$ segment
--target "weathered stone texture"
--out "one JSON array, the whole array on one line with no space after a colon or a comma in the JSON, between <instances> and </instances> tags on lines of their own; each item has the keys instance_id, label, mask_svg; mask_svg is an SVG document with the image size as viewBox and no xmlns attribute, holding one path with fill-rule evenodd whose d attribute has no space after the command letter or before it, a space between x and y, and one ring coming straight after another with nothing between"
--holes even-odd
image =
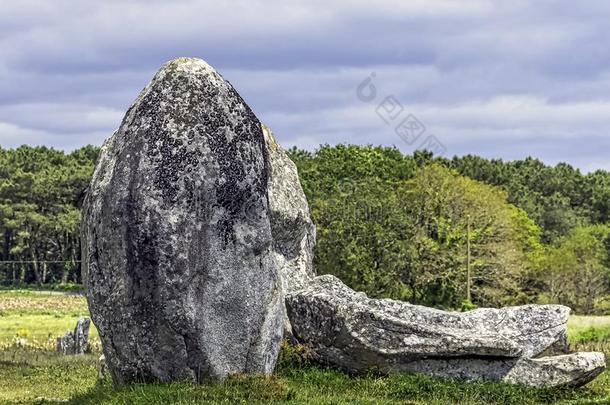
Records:
<instances>
[{"instance_id":1,"label":"weathered stone texture","mask_svg":"<svg viewBox=\"0 0 610 405\"><path fill-rule=\"evenodd\" d=\"M570 308L557 305L530 305L497 309L482 309L466 312L448 312L387 299L369 299L365 294L353 291L332 275L316 277L306 288L288 294L286 298L287 311L295 339L310 348L318 361L354 373L363 373L374 370L386 373L410 371L443 377L454 377L472 380L491 379L531 385L578 385L591 381L605 366L603 354L589 353L533 359L549 348L566 347L566 326Z\"/></svg>"},{"instance_id":2,"label":"weathered stone texture","mask_svg":"<svg viewBox=\"0 0 610 405\"><path fill-rule=\"evenodd\" d=\"M606 366L604 353L580 352L571 354L534 358L506 358L502 359L470 358L431 358L405 363L399 366L397 371L405 371L422 373L445 378L456 378L469 381L492 380L536 387L573 387L586 384L603 372Z\"/></svg>"},{"instance_id":3,"label":"weathered stone texture","mask_svg":"<svg viewBox=\"0 0 610 405\"><path fill-rule=\"evenodd\" d=\"M83 211L83 254L89 306L102 341L109 370L116 384L139 380L192 380L221 379L232 373L271 373L274 367L280 344L284 314L280 281L274 256L267 193L270 169L260 122L230 84L201 59L179 58L164 65L129 109L119 129L103 146Z\"/></svg>"},{"instance_id":4,"label":"weathered stone texture","mask_svg":"<svg viewBox=\"0 0 610 405\"><path fill-rule=\"evenodd\" d=\"M68 331L65 336L57 338L57 351L61 354L68 355L79 354L83 354L89 351L89 345L88 340L91 320L87 317L80 317L75 327L74 331Z\"/></svg>"},{"instance_id":5,"label":"weathered stone texture","mask_svg":"<svg viewBox=\"0 0 610 405\"><path fill-rule=\"evenodd\" d=\"M315 276L313 268L313 251L316 239L316 229L310 216L309 206L300 182L296 166L276 141L270 129L263 125L263 132L270 163L270 176L268 186L269 205L272 235L273 239L273 254L280 272L284 294L304 288ZM284 323L284 338L292 340L292 333L289 319L285 316Z\"/></svg>"},{"instance_id":6,"label":"weathered stone texture","mask_svg":"<svg viewBox=\"0 0 610 405\"><path fill-rule=\"evenodd\" d=\"M269 128L263 126L266 148L269 156L270 166L270 177L268 185L269 204L274 251L282 276L282 281L285 291L294 291L305 287L315 276L313 268L313 251L316 239L316 229L311 218L308 203L300 182L296 166L277 142Z\"/></svg>"}]
</instances>

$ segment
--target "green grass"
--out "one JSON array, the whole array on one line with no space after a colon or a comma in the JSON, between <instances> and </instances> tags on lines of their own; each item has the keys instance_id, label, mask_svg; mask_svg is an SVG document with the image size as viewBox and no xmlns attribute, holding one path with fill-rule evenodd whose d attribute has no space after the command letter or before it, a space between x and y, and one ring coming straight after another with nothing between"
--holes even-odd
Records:
<instances>
[{"instance_id":1,"label":"green grass","mask_svg":"<svg viewBox=\"0 0 610 405\"><path fill-rule=\"evenodd\" d=\"M2 350L0 357L0 404L32 404L41 403L36 399L41 397L56 400L65 400L76 395L83 395L95 387L96 368L94 355L59 357L53 353L29 349L19 349L15 350Z\"/></svg>"},{"instance_id":2,"label":"green grass","mask_svg":"<svg viewBox=\"0 0 610 405\"><path fill-rule=\"evenodd\" d=\"M94 346L94 353L83 356L58 356L51 350L55 337L74 327L77 317L87 308L83 297L34 294L30 292L10 292L2 291L0 297L0 404L55 404L60 403L79 404L332 404L378 404L429 405L462 404L466 405L589 404L610 404L610 373L606 372L588 386L577 389L535 389L496 383L466 383L459 381L437 379L420 375L370 376L357 378L312 364L299 352L285 345L274 376L270 378L235 376L220 384L198 385L183 383L161 384L143 384L115 389L109 380L97 381L96 361L99 355L99 343ZM610 317L575 317L570 320L570 343L582 350L601 348L610 355ZM14 344L14 338L22 328L28 331L27 341L35 342L53 337L50 346L31 344L21 346ZM97 340L96 333L92 329L93 339Z\"/></svg>"},{"instance_id":3,"label":"green grass","mask_svg":"<svg viewBox=\"0 0 610 405\"><path fill-rule=\"evenodd\" d=\"M30 291L6 290L0 290L0 316L9 315L26 315L30 314L37 315L76 316L88 314L88 309L85 297L81 295L51 291L53 292Z\"/></svg>"},{"instance_id":4,"label":"green grass","mask_svg":"<svg viewBox=\"0 0 610 405\"><path fill-rule=\"evenodd\" d=\"M299 364L289 359L282 359L273 378L251 377L234 377L223 383L198 386L186 383L160 384L141 384L115 390L109 381L96 382L95 355L61 357L46 353L35 362L33 356L28 360L1 361L0 370L0 403L59 403L68 399L70 404L193 404L197 403L256 404L423 404L467 404L478 405L505 404L509 405L536 404L580 404L609 403L610 376L606 373L588 387L572 390L543 390L493 383L482 383L468 384L458 381L445 381L418 375L399 375L388 377L373 376L354 378L340 372L318 367L305 363Z\"/></svg>"},{"instance_id":5,"label":"green grass","mask_svg":"<svg viewBox=\"0 0 610 405\"><path fill-rule=\"evenodd\" d=\"M569 318L568 325L570 335L576 334L584 330L592 328L610 328L610 316L587 316L573 315Z\"/></svg>"},{"instance_id":6,"label":"green grass","mask_svg":"<svg viewBox=\"0 0 610 405\"><path fill-rule=\"evenodd\" d=\"M4 290L0 292L0 350L17 344L37 349L52 349L55 345L56 337L63 335L69 330L73 330L79 317L89 315L85 298L80 295L50 292ZM94 345L99 344L99 340L96 329L92 327L90 331L91 340Z\"/></svg>"},{"instance_id":7,"label":"green grass","mask_svg":"<svg viewBox=\"0 0 610 405\"><path fill-rule=\"evenodd\" d=\"M610 316L572 316L568 323L568 339L573 350L578 351L597 351L604 352L610 359Z\"/></svg>"}]
</instances>

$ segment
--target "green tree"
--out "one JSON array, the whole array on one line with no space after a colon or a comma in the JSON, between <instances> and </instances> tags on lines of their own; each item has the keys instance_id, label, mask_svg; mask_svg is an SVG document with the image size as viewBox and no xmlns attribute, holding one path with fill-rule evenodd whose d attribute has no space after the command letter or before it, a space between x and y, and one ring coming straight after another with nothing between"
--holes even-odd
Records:
<instances>
[{"instance_id":1,"label":"green tree","mask_svg":"<svg viewBox=\"0 0 610 405\"><path fill-rule=\"evenodd\" d=\"M594 225L575 228L567 235L558 240L554 245L549 247L546 257L541 266L540 277L545 283L545 291L541 296L542 301L563 304L571 307L579 313L588 314L595 313L595 302L607 294L610 272L608 265L608 242L610 238L610 227L606 225Z\"/></svg>"},{"instance_id":2,"label":"green tree","mask_svg":"<svg viewBox=\"0 0 610 405\"><path fill-rule=\"evenodd\" d=\"M23 146L13 150L0 149L0 233L3 243L0 253L0 261L12 263L0 268L0 281L16 283L33 282L40 284L78 278L80 249L79 227L80 219L79 207L92 174L98 149L90 146L80 149L69 154L49 148Z\"/></svg>"},{"instance_id":3,"label":"green tree","mask_svg":"<svg viewBox=\"0 0 610 405\"><path fill-rule=\"evenodd\" d=\"M472 280L471 285L473 302L479 305L494 306L520 302L526 299L521 293L521 283L527 271L540 254L539 229L523 211L507 203L505 193L499 189L469 179L439 165L434 164L422 168L408 184L408 197L405 207L417 230L414 242L417 254L410 258L409 272L405 275L416 294L416 300L427 304L457 307L466 296L466 249L469 223L470 229Z\"/></svg>"},{"instance_id":4,"label":"green tree","mask_svg":"<svg viewBox=\"0 0 610 405\"><path fill-rule=\"evenodd\" d=\"M465 296L467 217L472 220L472 241L473 295L475 302L482 305L501 305L507 302L521 302L526 300L520 287L534 261L540 257L540 230L527 216L525 212L507 203L505 193L499 189L468 179L435 163L431 154L419 151L415 157L404 156L394 149L339 145L335 147L324 146L315 154L294 150L290 153L297 164L318 230L318 243L315 253L316 272L337 275L349 285L372 296L397 298L440 307L459 307Z\"/></svg>"}]
</instances>

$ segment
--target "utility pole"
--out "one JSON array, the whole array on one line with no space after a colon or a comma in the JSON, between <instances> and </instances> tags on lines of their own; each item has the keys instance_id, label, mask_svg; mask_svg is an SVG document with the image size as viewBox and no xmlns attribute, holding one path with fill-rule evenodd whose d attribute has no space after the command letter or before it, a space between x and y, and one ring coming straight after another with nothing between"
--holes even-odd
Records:
<instances>
[{"instance_id":1,"label":"utility pole","mask_svg":"<svg viewBox=\"0 0 610 405\"><path fill-rule=\"evenodd\" d=\"M467 283L466 290L467 300L470 304L471 300L471 268L470 266L471 258L470 235L471 231L470 214L467 217Z\"/></svg>"}]
</instances>

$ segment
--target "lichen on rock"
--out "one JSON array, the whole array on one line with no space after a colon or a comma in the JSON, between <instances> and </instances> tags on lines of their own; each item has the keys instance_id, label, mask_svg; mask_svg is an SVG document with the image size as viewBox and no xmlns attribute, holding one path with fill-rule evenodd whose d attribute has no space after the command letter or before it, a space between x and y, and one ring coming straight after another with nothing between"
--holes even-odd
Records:
<instances>
[{"instance_id":1,"label":"lichen on rock","mask_svg":"<svg viewBox=\"0 0 610 405\"><path fill-rule=\"evenodd\" d=\"M536 386L577 386L589 382L605 369L605 361L603 353L582 353L537 358L550 347L565 348L567 321L570 309L560 305L529 305L496 309L485 308L467 312L449 312L388 299L370 299L365 294L352 290L335 277L325 274L314 279L303 289L289 293L286 297L287 312L295 339L308 347L319 362L356 374L362 374L372 370L385 373L417 372L440 377L473 380L499 380L512 383Z\"/></svg>"},{"instance_id":2,"label":"lichen on rock","mask_svg":"<svg viewBox=\"0 0 610 405\"><path fill-rule=\"evenodd\" d=\"M277 265L272 253L272 240L267 193L269 165L260 122L232 86L204 61L192 58L180 58L164 64L127 112L120 127L103 146L83 210L83 252L87 297L93 320L99 331L108 368L116 384L140 381L186 379L196 381L224 378L230 374L247 372L269 374L274 368L282 336L283 302Z\"/></svg>"}]
</instances>

